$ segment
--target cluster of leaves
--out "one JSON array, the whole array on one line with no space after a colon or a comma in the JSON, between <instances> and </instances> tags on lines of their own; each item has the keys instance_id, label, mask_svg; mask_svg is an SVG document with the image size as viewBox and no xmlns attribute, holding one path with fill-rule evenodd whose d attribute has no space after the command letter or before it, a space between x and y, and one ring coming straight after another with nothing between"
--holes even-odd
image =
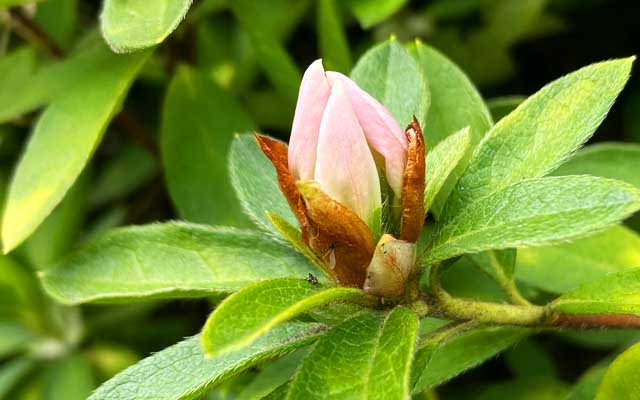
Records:
<instances>
[{"instance_id":1,"label":"cluster of leaves","mask_svg":"<svg viewBox=\"0 0 640 400\"><path fill-rule=\"evenodd\" d=\"M297 398L403 398L435 395L435 388L504 351L515 378L505 383L484 385L479 398L520 397L560 399L625 399L639 392L640 348L636 345L619 354L639 337L636 332L552 333L564 343L612 350L571 387L559 379L552 360L533 335L536 329L426 317L410 305L379 309L377 301L356 289L335 287L326 279L301 241L295 219L278 187L273 167L258 149L250 133L254 129L288 130L301 72L283 44L314 6L319 49L328 68L345 72L385 105L403 126L415 115L424 127L427 151L425 206L430 213L420 251L422 267L450 263L441 280L453 296L498 302L549 304L548 310L574 317L605 315L640 316L640 236L620 222L640 208L640 146L622 143L597 144L578 149L594 134L628 79L633 59L612 60L588 66L549 84L520 104L521 98L486 103L461 69L431 46L392 39L370 48L354 63L344 30L346 19L383 32L399 20L387 18L405 5L403 0L231 1L164 0L154 8L142 0L106 0L101 11L100 34L90 30L79 36L77 0L50 0L37 5L35 16L23 7L3 11L29 45L18 42L0 61L1 176L4 201L1 235L5 256L0 257L0 398L92 399ZM545 26L553 32L555 20L543 11L545 1L470 2L460 9L439 1L425 11L445 19L482 7L488 20L472 43L448 45L446 29L434 40L454 56L504 61L510 44L533 33L534 21L552 21ZM169 345L200 330L188 316L158 316L159 300L207 298L215 308L200 334ZM158 199L156 178L161 171L180 221L111 229L119 225L165 217L167 212L149 205ZM145 130L156 125L144 105L122 108L126 98L161 95L166 86L157 140ZM498 36L500 57L482 51ZM18 160L15 155L29 126L33 129ZM106 129L132 136L132 141L108 135L101 145ZM139 361L139 355L164 346L163 350ZM183 57L199 66L176 65ZM507 72L489 68L503 80ZM3 7L25 2L1 1ZM54 57L43 57L43 45ZM311 273L320 283L305 280ZM169 43L161 44L177 28ZM33 121L33 111L44 109Z\"/></svg>"}]
</instances>

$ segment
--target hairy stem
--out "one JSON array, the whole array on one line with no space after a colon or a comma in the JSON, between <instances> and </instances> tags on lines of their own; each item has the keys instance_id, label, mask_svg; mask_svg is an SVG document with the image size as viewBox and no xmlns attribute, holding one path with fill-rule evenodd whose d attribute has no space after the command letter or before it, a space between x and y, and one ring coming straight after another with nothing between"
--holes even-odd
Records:
<instances>
[{"instance_id":1,"label":"hairy stem","mask_svg":"<svg viewBox=\"0 0 640 400\"><path fill-rule=\"evenodd\" d=\"M485 323L497 325L505 325L526 326L536 328L566 328L577 329L628 328L640 329L640 317L634 315L622 314L572 315L555 312L548 306L539 306L528 303L523 305L503 304L469 300L452 297L441 285L440 276L442 269L442 265L438 264L431 267L430 280L433 297L423 296L419 301L423 303L428 311L423 314L427 316L434 316L459 321L472 321L476 323Z\"/></svg>"},{"instance_id":2,"label":"hairy stem","mask_svg":"<svg viewBox=\"0 0 640 400\"><path fill-rule=\"evenodd\" d=\"M496 258L494 252L490 252L491 266L494 272L494 278L503 291L507 296L512 304L524 306L532 305L532 304L521 295L514 280L506 275L504 270Z\"/></svg>"}]
</instances>

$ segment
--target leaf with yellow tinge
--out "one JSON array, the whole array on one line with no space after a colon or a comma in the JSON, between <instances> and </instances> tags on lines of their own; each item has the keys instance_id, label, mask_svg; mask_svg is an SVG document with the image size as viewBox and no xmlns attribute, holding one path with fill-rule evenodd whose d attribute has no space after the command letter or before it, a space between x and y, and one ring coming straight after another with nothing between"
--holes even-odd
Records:
<instances>
[{"instance_id":1,"label":"leaf with yellow tinge","mask_svg":"<svg viewBox=\"0 0 640 400\"><path fill-rule=\"evenodd\" d=\"M636 344L617 357L608 369L604 376L596 394L595 400L637 400L640 392L640 344Z\"/></svg>"},{"instance_id":2,"label":"leaf with yellow tinge","mask_svg":"<svg viewBox=\"0 0 640 400\"><path fill-rule=\"evenodd\" d=\"M19 162L10 186L2 222L3 252L8 253L31 234L61 200L80 174L100 141L109 122L117 111L128 89L140 68L150 54L148 51L125 56L114 55L108 48L104 47L89 63L90 72L85 74L69 91L52 102L39 119L27 146Z\"/></svg>"}]
</instances>

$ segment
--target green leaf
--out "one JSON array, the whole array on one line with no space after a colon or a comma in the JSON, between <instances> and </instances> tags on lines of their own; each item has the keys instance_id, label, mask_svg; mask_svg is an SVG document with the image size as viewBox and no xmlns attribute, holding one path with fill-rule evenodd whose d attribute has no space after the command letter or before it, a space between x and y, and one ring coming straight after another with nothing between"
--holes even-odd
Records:
<instances>
[{"instance_id":1,"label":"green leaf","mask_svg":"<svg viewBox=\"0 0 640 400\"><path fill-rule=\"evenodd\" d=\"M358 61L351 73L351 78L364 90L381 102L403 128L410 123L415 115L423 127L430 101L428 87L421 71L415 61L395 38L391 38L367 51Z\"/></svg>"},{"instance_id":2,"label":"green leaf","mask_svg":"<svg viewBox=\"0 0 640 400\"><path fill-rule=\"evenodd\" d=\"M586 283L597 280L611 273L620 272L640 267L640 236L632 230L622 226L618 226L598 234L569 243L546 247L532 248L522 248L518 250L516 276L518 280L553 293L564 293Z\"/></svg>"},{"instance_id":3,"label":"green leaf","mask_svg":"<svg viewBox=\"0 0 640 400\"><path fill-rule=\"evenodd\" d=\"M159 44L172 32L176 29L178 25L184 18L191 4L191 0L156 0L152 6L144 0L105 0L100 17L102 34L109 46L116 52L128 52L153 46Z\"/></svg>"},{"instance_id":4,"label":"green leaf","mask_svg":"<svg viewBox=\"0 0 640 400\"><path fill-rule=\"evenodd\" d=\"M470 127L469 149L473 149L478 144L485 133L494 124L483 100L477 89L463 71L454 63L435 49L417 41L409 46L409 51L416 60L428 83L429 92L431 103L426 117L426 121L423 127L427 149L427 153L438 144L463 128ZM439 216L448 197L467 164L470 156L470 151L462 158L441 189L432 207L432 214Z\"/></svg>"},{"instance_id":5,"label":"green leaf","mask_svg":"<svg viewBox=\"0 0 640 400\"><path fill-rule=\"evenodd\" d=\"M615 359L604 375L603 379L598 388L595 400L628 400L637 399L637 394L640 393L640 344L636 344L628 349Z\"/></svg>"},{"instance_id":6,"label":"green leaf","mask_svg":"<svg viewBox=\"0 0 640 400\"><path fill-rule=\"evenodd\" d=\"M38 5L35 16L35 20L44 30L48 32L56 43L66 49L69 48L74 38L78 16L78 0L48 0Z\"/></svg>"},{"instance_id":7,"label":"green leaf","mask_svg":"<svg viewBox=\"0 0 640 400\"><path fill-rule=\"evenodd\" d=\"M104 168L96 178L90 197L91 206L95 207L99 207L113 201L122 199L132 193L146 183L159 172L159 164L150 153L141 146L130 144L123 148Z\"/></svg>"},{"instance_id":8,"label":"green leaf","mask_svg":"<svg viewBox=\"0 0 640 400\"><path fill-rule=\"evenodd\" d=\"M409 51L413 56L427 81L431 100L431 104L426 119L426 123L423 127L427 149L433 147L446 138L465 127L470 126L471 147L475 147L483 136L493 124L491 116L479 92L464 72L455 64L441 53L432 47L417 41L409 46Z\"/></svg>"},{"instance_id":9,"label":"green leaf","mask_svg":"<svg viewBox=\"0 0 640 400\"><path fill-rule=\"evenodd\" d=\"M61 200L78 177L100 141L109 122L117 111L128 89L140 68L150 53L146 52L128 56L116 56L104 47L93 61L92 70L65 94L54 100L41 116L35 126L34 131L20 160L11 183L2 221L2 231L3 249L6 254L31 234ZM51 151L51 149L73 149L73 151ZM70 112L70 110L80 110L80 112Z\"/></svg>"},{"instance_id":10,"label":"green leaf","mask_svg":"<svg viewBox=\"0 0 640 400\"><path fill-rule=\"evenodd\" d=\"M628 184L614 180L585 176L543 178L526 180L503 189L472 204L443 224L437 233L431 248L427 253L426 259L427 263L433 263L463 254L491 249L501 249L513 247L549 245L589 235L609 227L627 217L640 208L640 190Z\"/></svg>"},{"instance_id":11,"label":"green leaf","mask_svg":"<svg viewBox=\"0 0 640 400\"><path fill-rule=\"evenodd\" d=\"M343 322L321 338L311 352L305 359L293 380L287 399L325 399L329 398L344 399L358 398L375 399L396 399L400 400L409 398L409 375L418 327L418 321L415 314L403 307L397 307L385 315L366 313Z\"/></svg>"},{"instance_id":12,"label":"green leaf","mask_svg":"<svg viewBox=\"0 0 640 400\"><path fill-rule=\"evenodd\" d=\"M589 138L607 114L615 99L626 83L634 57L593 64L561 78L549 84L529 98L511 113L499 121L484 137L447 202L446 216L452 217L467 207L474 207L474 203L524 179L540 177L550 172L565 160Z\"/></svg>"},{"instance_id":13,"label":"green leaf","mask_svg":"<svg viewBox=\"0 0 640 400\"><path fill-rule=\"evenodd\" d=\"M242 389L237 398L245 400L262 400L266 396L276 390L282 385L288 383L291 378L298 368L308 353L308 348L304 348L285 356L278 360L265 366L253 380Z\"/></svg>"},{"instance_id":14,"label":"green leaf","mask_svg":"<svg viewBox=\"0 0 640 400\"><path fill-rule=\"evenodd\" d=\"M0 320L0 359L4 359L5 357L13 355L23 350L29 342L33 340L33 335L23 326L15 322Z\"/></svg>"},{"instance_id":15,"label":"green leaf","mask_svg":"<svg viewBox=\"0 0 640 400\"><path fill-rule=\"evenodd\" d=\"M328 70L337 71L344 73L350 72L352 62L350 50L346 36L342 26L341 16L335 0L319 0L317 3L317 34L319 42L320 52L323 58L323 63Z\"/></svg>"},{"instance_id":16,"label":"green leaf","mask_svg":"<svg viewBox=\"0 0 640 400\"><path fill-rule=\"evenodd\" d=\"M252 0L234 0L229 5L234 15L250 38L252 44L257 56L257 61L261 66L264 72L277 90L287 102L286 106L291 108L295 105L302 76L294 61L278 38L277 34L260 22L265 22L265 16L260 14L259 10Z\"/></svg>"},{"instance_id":17,"label":"green leaf","mask_svg":"<svg viewBox=\"0 0 640 400\"><path fill-rule=\"evenodd\" d=\"M46 291L61 303L76 304L88 302L119 302L165 298L200 297L218 293L229 293L254 282L277 277L306 277L308 273L319 274L317 270L303 257L288 247L255 231L211 227L182 223L173 222L117 229L91 242L56 266L42 274L41 278Z\"/></svg>"},{"instance_id":18,"label":"green leaf","mask_svg":"<svg viewBox=\"0 0 640 400\"><path fill-rule=\"evenodd\" d=\"M588 146L580 150L569 160L552 173L557 176L566 175L586 174L621 180L640 188L640 144L609 142L611 143L600 143Z\"/></svg>"},{"instance_id":19,"label":"green leaf","mask_svg":"<svg viewBox=\"0 0 640 400\"><path fill-rule=\"evenodd\" d=\"M504 355L505 360L514 376L521 378L530 377L554 377L558 376L557 369L551 356L546 350L544 346L532 339L528 339L520 342L515 346L506 351Z\"/></svg>"},{"instance_id":20,"label":"green leaf","mask_svg":"<svg viewBox=\"0 0 640 400\"><path fill-rule=\"evenodd\" d=\"M0 399L4 400L11 391L23 377L27 375L36 365L34 360L27 358L19 358L10 361L7 363L0 366Z\"/></svg>"},{"instance_id":21,"label":"green leaf","mask_svg":"<svg viewBox=\"0 0 640 400\"><path fill-rule=\"evenodd\" d=\"M494 98L487 100L487 106L490 111L492 117L494 121L498 121L516 109L522 102L526 100L526 97L522 96L515 95L511 96L506 96Z\"/></svg>"},{"instance_id":22,"label":"green leaf","mask_svg":"<svg viewBox=\"0 0 640 400\"><path fill-rule=\"evenodd\" d=\"M236 135L231 145L228 167L232 185L244 211L259 228L280 235L279 231L272 224L268 216L267 211L279 216L291 225L298 226L298 222L290 209L286 200L279 187L275 170L272 164L261 151L256 143L253 134Z\"/></svg>"},{"instance_id":23,"label":"green leaf","mask_svg":"<svg viewBox=\"0 0 640 400\"><path fill-rule=\"evenodd\" d=\"M367 29L383 21L388 18L401 8L408 0L350 0L348 3L353 13L363 28Z\"/></svg>"},{"instance_id":24,"label":"green leaf","mask_svg":"<svg viewBox=\"0 0 640 400\"><path fill-rule=\"evenodd\" d=\"M509 347L529 334L529 330L523 328L503 327L481 327L461 331L455 326L446 331L437 332L431 337L426 338L416 354L414 362L412 381L413 386L412 393L418 393L437 386L451 379L465 371L476 366Z\"/></svg>"},{"instance_id":25,"label":"green leaf","mask_svg":"<svg viewBox=\"0 0 640 400\"><path fill-rule=\"evenodd\" d=\"M31 47L23 47L7 54L0 58L0 104L2 106L0 113L0 121L5 121L10 119L16 115L6 111L7 108L11 109L11 104L16 102L16 97L20 98L26 87L28 87L36 71L37 63L37 55L35 49Z\"/></svg>"},{"instance_id":26,"label":"green leaf","mask_svg":"<svg viewBox=\"0 0 640 400\"><path fill-rule=\"evenodd\" d=\"M45 370L44 374L42 392L42 400L56 400L60 399L71 400L85 400L96 386L96 384L91 365L84 356L77 354L56 361Z\"/></svg>"},{"instance_id":27,"label":"green leaf","mask_svg":"<svg viewBox=\"0 0 640 400\"><path fill-rule=\"evenodd\" d=\"M89 183L88 176L83 173L65 195L63 199L28 239L17 249L16 253L23 257L36 269L46 269L53 263L58 261L72 249L78 239L80 228L86 217Z\"/></svg>"},{"instance_id":28,"label":"green leaf","mask_svg":"<svg viewBox=\"0 0 640 400\"><path fill-rule=\"evenodd\" d=\"M360 289L340 287L328 288L322 285L310 283L305 279L288 279L284 278L264 281L253 284L242 289L230 296L221 303L209 317L203 328L202 335L202 343L205 354L214 355L236 350L249 345L277 325L311 309L329 304L346 302L359 303L367 303L371 301ZM238 319L239 314L244 317Z\"/></svg>"},{"instance_id":29,"label":"green leaf","mask_svg":"<svg viewBox=\"0 0 640 400\"><path fill-rule=\"evenodd\" d=\"M432 205L443 186L463 157L470 146L470 129L467 127L449 136L439 143L431 150L427 150L425 162L425 178L426 184L424 196L424 202L425 210L430 210Z\"/></svg>"},{"instance_id":30,"label":"green leaf","mask_svg":"<svg viewBox=\"0 0 640 400\"><path fill-rule=\"evenodd\" d=\"M609 275L595 282L586 284L556 299L551 305L552 310L566 314L627 314L640 315L640 268L630 271Z\"/></svg>"},{"instance_id":31,"label":"green leaf","mask_svg":"<svg viewBox=\"0 0 640 400\"><path fill-rule=\"evenodd\" d=\"M568 395L563 400L592 400L595 398L597 390L609 366L609 362L601 362L590 368L581 376Z\"/></svg>"},{"instance_id":32,"label":"green leaf","mask_svg":"<svg viewBox=\"0 0 640 400\"><path fill-rule=\"evenodd\" d=\"M321 324L285 323L267 333L251 345L240 350L209 358L202 352L200 345L201 340L199 336L195 336L152 355L105 382L88 400L117 400L145 398L150 399L158 399L189 400L198 398L219 383L236 375L262 362L279 356L299 347L309 344L326 330Z\"/></svg>"},{"instance_id":33,"label":"green leaf","mask_svg":"<svg viewBox=\"0 0 640 400\"><path fill-rule=\"evenodd\" d=\"M234 133L253 129L253 123L232 95L217 87L209 77L187 67L181 67L174 76L167 93L163 109L163 113L161 149L166 178L170 195L180 214L192 222L212 224L237 224L240 218L240 209L232 193L227 174L227 155Z\"/></svg>"},{"instance_id":34,"label":"green leaf","mask_svg":"<svg viewBox=\"0 0 640 400\"><path fill-rule=\"evenodd\" d=\"M568 394L569 390L566 383L554 378L548 377L537 377L528 377L515 379L504 383L496 383L488 385L482 390L474 387L471 392L475 394L479 391L480 393L473 396L474 400L510 400L514 399L525 400L558 400L562 399Z\"/></svg>"}]
</instances>

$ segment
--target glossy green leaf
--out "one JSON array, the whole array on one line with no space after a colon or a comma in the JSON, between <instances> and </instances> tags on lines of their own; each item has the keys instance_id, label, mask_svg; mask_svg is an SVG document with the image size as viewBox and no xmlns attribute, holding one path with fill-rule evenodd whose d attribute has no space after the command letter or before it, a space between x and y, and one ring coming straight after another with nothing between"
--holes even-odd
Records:
<instances>
[{"instance_id":1,"label":"glossy green leaf","mask_svg":"<svg viewBox=\"0 0 640 400\"><path fill-rule=\"evenodd\" d=\"M435 387L449 380L467 370L476 366L499 353L528 335L530 331L524 328L502 327L482 327L464 331L457 331L457 327L453 327L450 334L436 333L432 338L426 337L415 356L412 379L413 393L418 393L430 388Z\"/></svg>"},{"instance_id":2,"label":"glossy green leaf","mask_svg":"<svg viewBox=\"0 0 640 400\"><path fill-rule=\"evenodd\" d=\"M381 102L389 111L403 129L411 122L414 114L424 127L425 118L430 102L428 87L422 72L415 61L395 38L391 38L367 51L358 61L351 73L351 78L364 90Z\"/></svg>"},{"instance_id":3,"label":"glossy green leaf","mask_svg":"<svg viewBox=\"0 0 640 400\"><path fill-rule=\"evenodd\" d=\"M287 399L407 399L409 395L409 373L417 333L418 323L416 316L406 308L398 307L384 315L366 313L343 322L321 338L311 352L305 359L292 382Z\"/></svg>"},{"instance_id":4,"label":"glossy green leaf","mask_svg":"<svg viewBox=\"0 0 640 400\"><path fill-rule=\"evenodd\" d=\"M100 141L109 122L117 111L133 80L149 53L145 52L127 56L117 56L104 47L94 62L92 71L62 96L58 97L46 110L35 125L34 131L20 160L11 183L2 221L2 236L4 253L9 252L30 235L62 199L67 191L78 177ZM65 148L74 151L50 151ZM71 110L81 110L81 112L71 112Z\"/></svg>"},{"instance_id":5,"label":"glossy green leaf","mask_svg":"<svg viewBox=\"0 0 640 400\"><path fill-rule=\"evenodd\" d=\"M42 400L56 400L60 399L71 400L86 400L91 393L93 389L97 386L93 375L92 366L84 356L77 354L56 361L45 369L42 388Z\"/></svg>"},{"instance_id":6,"label":"glossy green leaf","mask_svg":"<svg viewBox=\"0 0 640 400\"><path fill-rule=\"evenodd\" d=\"M47 292L61 303L76 304L88 302L121 302L156 298L201 297L217 293L229 293L254 282L277 277L306 277L308 273L320 274L304 257L288 247L258 232L172 222L168 223L117 229L91 242L56 266L42 274L41 278Z\"/></svg>"},{"instance_id":7,"label":"glossy green leaf","mask_svg":"<svg viewBox=\"0 0 640 400\"><path fill-rule=\"evenodd\" d=\"M7 395L11 392L20 380L32 370L36 366L36 362L34 360L27 358L19 358L11 360L7 363L0 366L0 400L8 399Z\"/></svg>"},{"instance_id":8,"label":"glossy green leaf","mask_svg":"<svg viewBox=\"0 0 640 400\"><path fill-rule=\"evenodd\" d=\"M598 234L569 243L546 247L530 248L522 248L518 250L516 276L518 280L553 293L564 293L586 283L602 278L608 274L625 271L640 267L640 235L623 226L618 226Z\"/></svg>"},{"instance_id":9,"label":"glossy green leaf","mask_svg":"<svg viewBox=\"0 0 640 400\"><path fill-rule=\"evenodd\" d=\"M551 308L557 312L567 314L627 314L640 315L640 269L609 275L595 282L586 284L561 296L551 304Z\"/></svg>"},{"instance_id":10,"label":"glossy green leaf","mask_svg":"<svg viewBox=\"0 0 640 400\"><path fill-rule=\"evenodd\" d=\"M267 211L279 216L291 225L297 226L298 222L291 211L286 200L279 187L275 170L272 164L260 150L252 134L236 135L231 145L228 167L232 185L244 211L259 228L280 235L279 231L274 227L267 215Z\"/></svg>"},{"instance_id":11,"label":"glossy green leaf","mask_svg":"<svg viewBox=\"0 0 640 400\"><path fill-rule=\"evenodd\" d=\"M640 208L640 190L626 183L609 179L586 176L570 176L533 179L522 181L481 199L463 210L441 226L426 257L428 263L438 262L462 254L486 250L525 246L539 246L557 243L589 235L614 225Z\"/></svg>"},{"instance_id":12,"label":"glossy green leaf","mask_svg":"<svg viewBox=\"0 0 640 400\"><path fill-rule=\"evenodd\" d=\"M638 393L640 393L640 344L636 344L628 349L615 359L604 375L596 393L595 400L630 400L637 399Z\"/></svg>"},{"instance_id":13,"label":"glossy green leaf","mask_svg":"<svg viewBox=\"0 0 640 400\"><path fill-rule=\"evenodd\" d=\"M490 111L492 118L496 121L498 121L509 114L517 108L522 102L526 100L526 97L522 96L506 96L502 97L499 97L487 100L487 106Z\"/></svg>"},{"instance_id":14,"label":"glossy green leaf","mask_svg":"<svg viewBox=\"0 0 640 400\"><path fill-rule=\"evenodd\" d=\"M279 356L299 347L309 344L326 330L321 324L285 323L267 333L251 345L240 350L213 357L206 357L200 347L200 337L196 336L160 351L123 371L101 386L89 399L94 400L118 400L146 398L155 399L189 400L198 398L217 384L236 375L262 362Z\"/></svg>"},{"instance_id":15,"label":"glossy green leaf","mask_svg":"<svg viewBox=\"0 0 640 400\"><path fill-rule=\"evenodd\" d=\"M338 7L339 3L334 0L319 0L317 3L317 34L319 42L320 52L323 58L323 62L324 66L327 70L338 71L346 74L350 71L352 62L349 46L342 24L340 12Z\"/></svg>"},{"instance_id":16,"label":"glossy green leaf","mask_svg":"<svg viewBox=\"0 0 640 400\"><path fill-rule=\"evenodd\" d=\"M622 180L640 188L640 144L609 142L611 143L600 143L588 146L580 150L570 159L552 173L558 176L565 175L586 174Z\"/></svg>"},{"instance_id":17,"label":"glossy green leaf","mask_svg":"<svg viewBox=\"0 0 640 400\"><path fill-rule=\"evenodd\" d=\"M162 156L169 193L180 214L191 222L214 224L237 224L240 216L240 208L229 184L227 172L227 155L234 134L253 129L253 123L232 95L217 87L209 77L187 67L182 67L176 73L168 89L163 109L162 136L161 144Z\"/></svg>"},{"instance_id":18,"label":"glossy green leaf","mask_svg":"<svg viewBox=\"0 0 640 400\"><path fill-rule=\"evenodd\" d=\"M449 136L439 143L432 149L427 150L425 162L425 177L426 185L424 195L424 204L425 210L430 210L433 203L445 183L466 153L470 145L470 129L467 127Z\"/></svg>"},{"instance_id":19,"label":"glossy green leaf","mask_svg":"<svg viewBox=\"0 0 640 400\"><path fill-rule=\"evenodd\" d=\"M225 299L214 311L209 317L203 328L202 335L202 343L205 353L212 355L233 351L249 345L277 325L311 309L334 303L352 302L359 303L371 301L360 289L341 287L324 287L324 285L310 283L305 279L274 279L253 284L242 289Z\"/></svg>"},{"instance_id":20,"label":"glossy green leaf","mask_svg":"<svg viewBox=\"0 0 640 400\"><path fill-rule=\"evenodd\" d=\"M363 28L369 28L383 21L388 18L401 8L408 0L350 0L348 3L353 13L360 23Z\"/></svg>"},{"instance_id":21,"label":"glossy green leaf","mask_svg":"<svg viewBox=\"0 0 640 400\"><path fill-rule=\"evenodd\" d=\"M117 52L128 52L153 46L162 42L169 34L175 30L184 17L191 4L191 0L156 0L152 7L146 0L105 0L100 18L102 35L113 50Z\"/></svg>"},{"instance_id":22,"label":"glossy green leaf","mask_svg":"<svg viewBox=\"0 0 640 400\"><path fill-rule=\"evenodd\" d=\"M417 41L409 47L409 51L415 59L428 84L431 101L424 128L425 140L427 144L427 151L446 138L463 128L469 126L470 130L471 147L475 147L483 136L493 124L491 116L480 94L474 85L462 70L455 64L441 53L432 47Z\"/></svg>"},{"instance_id":23,"label":"glossy green leaf","mask_svg":"<svg viewBox=\"0 0 640 400\"><path fill-rule=\"evenodd\" d=\"M446 214L449 218L460 212L466 207L474 207L474 203L526 178L537 178L550 172L566 159L591 136L603 119L627 81L634 57L593 64L563 77L549 84L525 101L510 114L502 119L486 134L448 200Z\"/></svg>"}]
</instances>

